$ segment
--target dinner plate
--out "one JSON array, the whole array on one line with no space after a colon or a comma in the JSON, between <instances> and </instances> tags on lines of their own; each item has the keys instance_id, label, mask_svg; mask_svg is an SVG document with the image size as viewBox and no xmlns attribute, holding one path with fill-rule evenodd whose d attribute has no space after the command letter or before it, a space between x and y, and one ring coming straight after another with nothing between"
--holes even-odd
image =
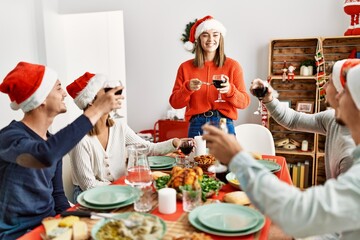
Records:
<instances>
[{"instance_id":1,"label":"dinner plate","mask_svg":"<svg viewBox=\"0 0 360 240\"><path fill-rule=\"evenodd\" d=\"M90 204L97 205L102 205L100 206L116 204L123 202L127 200L133 196L132 191L132 189L127 186L111 185L107 186L101 186L97 187L84 191L83 200Z\"/></svg>"},{"instance_id":2,"label":"dinner plate","mask_svg":"<svg viewBox=\"0 0 360 240\"><path fill-rule=\"evenodd\" d=\"M172 166L175 162L175 158L170 157L166 156L150 156L149 158L148 156L149 165L152 169L153 166L154 168L167 167Z\"/></svg>"},{"instance_id":3,"label":"dinner plate","mask_svg":"<svg viewBox=\"0 0 360 240\"><path fill-rule=\"evenodd\" d=\"M176 163L163 167L150 167L151 170L157 170L172 169L175 165L176 167Z\"/></svg>"},{"instance_id":4,"label":"dinner plate","mask_svg":"<svg viewBox=\"0 0 360 240\"><path fill-rule=\"evenodd\" d=\"M108 219L100 219L92 228L91 233L92 239L96 240L98 239L96 236L97 233L103 225L112 220ZM162 227L162 232L158 239L162 239L167 229L166 224L163 220L156 216L148 213L137 213L135 214L139 214L147 216L150 216L158 220L159 220L160 223ZM136 212L125 212L127 213L122 213L114 215L115 218L122 219L126 219L131 215L129 214L133 214ZM156 239L154 237L150 239ZM150 237L152 236L147 236ZM140 227L142 227L141 225Z\"/></svg>"},{"instance_id":5,"label":"dinner plate","mask_svg":"<svg viewBox=\"0 0 360 240\"><path fill-rule=\"evenodd\" d=\"M103 205L95 205L87 203L83 198L83 197L86 192L83 192L77 196L77 201L81 206L91 209L98 210L106 210L124 207L125 206L127 206L133 203L135 199L140 192L140 190L139 189L128 186L125 186L132 190L132 197L131 197L127 200L123 202L115 204Z\"/></svg>"},{"instance_id":6,"label":"dinner plate","mask_svg":"<svg viewBox=\"0 0 360 240\"><path fill-rule=\"evenodd\" d=\"M218 204L214 207L211 203L203 206L202 210L199 212L198 217L199 221L204 225L215 230L225 232L238 232L247 230L255 227L259 220L258 214L253 209L239 205L233 204Z\"/></svg>"},{"instance_id":7,"label":"dinner plate","mask_svg":"<svg viewBox=\"0 0 360 240\"><path fill-rule=\"evenodd\" d=\"M281 166L277 163L272 161L264 160L257 160L258 162L267 168L272 172L274 173L279 171L281 170Z\"/></svg>"},{"instance_id":8,"label":"dinner plate","mask_svg":"<svg viewBox=\"0 0 360 240\"><path fill-rule=\"evenodd\" d=\"M201 223L199 219L198 218L199 213L201 212L203 207L207 205L203 205L203 206L198 207L193 210L189 213L188 217L190 224L199 230L207 233L219 236L241 236L248 235L254 233L258 231L263 227L265 223L265 219L263 215L259 212L258 211L254 210L256 213L259 219L257 224L253 227L249 229L243 231L233 232L227 232L215 230L208 227ZM217 204L213 206L216 208L218 204ZM226 204L224 203L218 203L221 204Z\"/></svg>"}]
</instances>

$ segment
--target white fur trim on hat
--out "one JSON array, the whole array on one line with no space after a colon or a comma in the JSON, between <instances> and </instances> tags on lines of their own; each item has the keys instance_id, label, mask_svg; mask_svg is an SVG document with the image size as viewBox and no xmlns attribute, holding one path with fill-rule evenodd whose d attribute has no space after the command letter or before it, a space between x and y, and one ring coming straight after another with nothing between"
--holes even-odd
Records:
<instances>
[{"instance_id":1,"label":"white fur trim on hat","mask_svg":"<svg viewBox=\"0 0 360 240\"><path fill-rule=\"evenodd\" d=\"M348 89L353 100L357 108L360 110L360 65L359 65L350 69L347 74L347 83Z\"/></svg>"},{"instance_id":2,"label":"white fur trim on hat","mask_svg":"<svg viewBox=\"0 0 360 240\"><path fill-rule=\"evenodd\" d=\"M193 43L189 41L188 41L184 43L184 48L188 51L192 52L194 49L194 43Z\"/></svg>"},{"instance_id":3,"label":"white fur trim on hat","mask_svg":"<svg viewBox=\"0 0 360 240\"><path fill-rule=\"evenodd\" d=\"M42 104L53 88L55 84L58 79L58 77L57 73L53 70L47 67L45 67L45 69L43 77L40 85L32 95L20 104L17 104L14 102L11 103L11 108L15 110L21 109L25 112L29 112L31 110L36 108Z\"/></svg>"},{"instance_id":4,"label":"white fur trim on hat","mask_svg":"<svg viewBox=\"0 0 360 240\"><path fill-rule=\"evenodd\" d=\"M332 74L332 80L335 87L338 92L341 92L343 89L340 79L341 71L343 65L347 59L343 59L343 60L336 61L333 67Z\"/></svg>"},{"instance_id":5,"label":"white fur trim on hat","mask_svg":"<svg viewBox=\"0 0 360 240\"><path fill-rule=\"evenodd\" d=\"M96 74L90 79L85 88L80 91L74 100L75 104L82 110L86 108L90 102L91 103L92 103L99 90L102 89L106 80L106 76L101 74Z\"/></svg>"},{"instance_id":6,"label":"white fur trim on hat","mask_svg":"<svg viewBox=\"0 0 360 240\"><path fill-rule=\"evenodd\" d=\"M226 32L226 30L222 23L214 19L210 19L203 22L198 26L197 27L195 33L195 39L197 39L200 35L202 33L205 31L213 29L214 30L219 31L225 38Z\"/></svg>"}]
</instances>

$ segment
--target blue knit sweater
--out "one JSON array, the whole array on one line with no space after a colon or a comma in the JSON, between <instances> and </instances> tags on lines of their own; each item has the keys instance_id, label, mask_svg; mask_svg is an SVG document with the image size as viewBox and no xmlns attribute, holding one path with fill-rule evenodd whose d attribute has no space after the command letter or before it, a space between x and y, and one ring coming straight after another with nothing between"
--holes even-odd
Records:
<instances>
[{"instance_id":1,"label":"blue knit sweater","mask_svg":"<svg viewBox=\"0 0 360 240\"><path fill-rule=\"evenodd\" d=\"M43 218L53 216L70 207L63 191L62 176L62 157L67 153L82 139L85 134L91 130L92 125L88 118L82 115L72 123L53 135L48 133L48 138L46 141L21 122L13 121L6 127L0 130L0 239L14 239L22 235L27 231L40 224ZM16 163L16 159L19 155L25 153L30 154L48 167L42 169L26 168L21 166Z\"/></svg>"}]
</instances>

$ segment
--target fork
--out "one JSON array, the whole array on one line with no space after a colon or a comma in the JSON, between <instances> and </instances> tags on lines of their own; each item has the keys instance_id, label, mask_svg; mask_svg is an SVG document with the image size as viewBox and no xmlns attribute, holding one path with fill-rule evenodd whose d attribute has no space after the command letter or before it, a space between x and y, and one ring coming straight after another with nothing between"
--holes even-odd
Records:
<instances>
[{"instance_id":1,"label":"fork","mask_svg":"<svg viewBox=\"0 0 360 240\"><path fill-rule=\"evenodd\" d=\"M212 83L210 83L201 81L202 84L208 85L209 86L214 84Z\"/></svg>"}]
</instances>

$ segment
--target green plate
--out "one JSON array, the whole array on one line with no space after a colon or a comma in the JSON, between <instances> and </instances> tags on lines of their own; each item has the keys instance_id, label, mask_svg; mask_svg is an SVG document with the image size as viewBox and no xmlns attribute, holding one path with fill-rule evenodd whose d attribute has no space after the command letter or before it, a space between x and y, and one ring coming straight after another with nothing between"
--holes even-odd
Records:
<instances>
[{"instance_id":1,"label":"green plate","mask_svg":"<svg viewBox=\"0 0 360 240\"><path fill-rule=\"evenodd\" d=\"M108 205L117 204L125 201L129 199L133 196L132 191L132 189L127 186L122 186L110 185L108 186L101 186L90 189L86 191L85 192L83 196L83 200L90 204L102 206L104 205Z\"/></svg>"},{"instance_id":2,"label":"green plate","mask_svg":"<svg viewBox=\"0 0 360 240\"><path fill-rule=\"evenodd\" d=\"M281 166L278 163L266 160L257 160L258 162L267 168L272 172L274 173L279 171L281 170Z\"/></svg>"},{"instance_id":3,"label":"green plate","mask_svg":"<svg viewBox=\"0 0 360 240\"><path fill-rule=\"evenodd\" d=\"M198 216L199 221L204 225L208 227L218 231L229 232L235 232L244 231L255 227L259 220L258 214L251 208L238 205L234 204L219 204L216 206L209 205L204 205Z\"/></svg>"},{"instance_id":4,"label":"green plate","mask_svg":"<svg viewBox=\"0 0 360 240\"><path fill-rule=\"evenodd\" d=\"M100 205L95 205L87 203L83 198L83 197L86 192L83 192L77 196L77 201L81 206L91 209L98 210L106 210L124 207L125 206L127 206L133 203L135 199L138 195L140 191L139 189L128 186L123 186L121 187L126 187L131 189L132 191L132 196L127 200L123 202L115 204L104 205L98 206Z\"/></svg>"},{"instance_id":5,"label":"green plate","mask_svg":"<svg viewBox=\"0 0 360 240\"><path fill-rule=\"evenodd\" d=\"M101 219L94 225L91 231L91 233L92 239L97 240L96 235L100 228L109 221L112 221L109 219ZM165 234L167 229L166 224L163 220L156 216L151 214L145 213L136 213L139 214L147 216L150 216L159 220L161 225L162 225L162 232L158 239L162 239ZM128 218L130 214L134 214L136 212L125 212L127 213L123 213L114 215L115 218L123 219L127 219ZM147 236L145 239L152 237L151 239L155 239L153 236ZM141 225L140 227L142 227ZM134 229L136 229L135 227Z\"/></svg>"},{"instance_id":6,"label":"green plate","mask_svg":"<svg viewBox=\"0 0 360 240\"><path fill-rule=\"evenodd\" d=\"M199 230L207 233L219 236L242 236L251 234L261 230L265 223L265 219L263 215L259 212L255 210L253 210L257 215L259 219L257 223L254 227L251 228L243 231L233 232L227 232L215 230L206 226L200 222L198 216L206 205L205 205L198 207L193 210L189 213L188 219L192 226L193 226ZM226 203L219 203L217 204L211 204L214 209L218 207L221 204L228 204Z\"/></svg>"},{"instance_id":7,"label":"green plate","mask_svg":"<svg viewBox=\"0 0 360 240\"><path fill-rule=\"evenodd\" d=\"M150 156L149 158L148 156L149 166L152 168L168 167L173 165L175 162L175 158L170 157L166 156Z\"/></svg>"}]
</instances>

